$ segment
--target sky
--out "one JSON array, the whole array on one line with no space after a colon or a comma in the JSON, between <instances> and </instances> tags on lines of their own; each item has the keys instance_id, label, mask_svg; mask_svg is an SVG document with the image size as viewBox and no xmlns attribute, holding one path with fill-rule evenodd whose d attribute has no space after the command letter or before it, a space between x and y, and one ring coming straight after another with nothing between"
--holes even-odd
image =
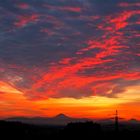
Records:
<instances>
[{"instance_id":1,"label":"sky","mask_svg":"<svg viewBox=\"0 0 140 140\"><path fill-rule=\"evenodd\" d=\"M140 0L54 0L1 0L0 5L0 118L4 118L16 116L25 116L29 117L38 116L52 116L61 113L74 117L84 117L101 119L102 118L109 118L115 114L116 108L123 119L130 119L134 118L140 120Z\"/></svg>"}]
</instances>

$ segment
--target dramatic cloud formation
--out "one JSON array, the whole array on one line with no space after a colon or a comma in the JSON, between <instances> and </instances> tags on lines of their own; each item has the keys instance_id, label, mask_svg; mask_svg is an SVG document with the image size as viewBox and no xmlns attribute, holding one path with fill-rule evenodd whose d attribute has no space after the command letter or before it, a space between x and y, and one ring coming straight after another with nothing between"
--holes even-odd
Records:
<instances>
[{"instance_id":1,"label":"dramatic cloud formation","mask_svg":"<svg viewBox=\"0 0 140 140\"><path fill-rule=\"evenodd\" d=\"M140 86L140 23L140 0L109 0L105 2L104 0L37 0L5 0L0 3L0 84L0 95L4 96L9 90L9 94L13 93L20 94L22 93L24 97L31 101L45 100L51 98L75 98L73 99L89 98L93 96L99 96L102 98L117 98L122 93L124 94L130 90L130 87Z\"/></svg>"}]
</instances>

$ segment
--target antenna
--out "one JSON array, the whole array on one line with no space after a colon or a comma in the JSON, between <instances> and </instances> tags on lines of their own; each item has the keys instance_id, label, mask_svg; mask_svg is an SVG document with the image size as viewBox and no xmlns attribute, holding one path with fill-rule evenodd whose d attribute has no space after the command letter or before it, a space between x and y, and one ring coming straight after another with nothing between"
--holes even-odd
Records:
<instances>
[{"instance_id":1,"label":"antenna","mask_svg":"<svg viewBox=\"0 0 140 140\"><path fill-rule=\"evenodd\" d=\"M117 132L118 134L119 128L119 122L118 111L116 109L115 118L115 132Z\"/></svg>"}]
</instances>

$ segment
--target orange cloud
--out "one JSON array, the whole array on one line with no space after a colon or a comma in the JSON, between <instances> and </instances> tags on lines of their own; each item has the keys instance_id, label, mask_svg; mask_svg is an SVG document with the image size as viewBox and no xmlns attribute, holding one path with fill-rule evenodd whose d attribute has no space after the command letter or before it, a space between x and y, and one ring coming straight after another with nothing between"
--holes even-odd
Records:
<instances>
[{"instance_id":1,"label":"orange cloud","mask_svg":"<svg viewBox=\"0 0 140 140\"><path fill-rule=\"evenodd\" d=\"M21 94L21 92L8 84L4 82L0 81L0 92L3 93L12 93Z\"/></svg>"}]
</instances>

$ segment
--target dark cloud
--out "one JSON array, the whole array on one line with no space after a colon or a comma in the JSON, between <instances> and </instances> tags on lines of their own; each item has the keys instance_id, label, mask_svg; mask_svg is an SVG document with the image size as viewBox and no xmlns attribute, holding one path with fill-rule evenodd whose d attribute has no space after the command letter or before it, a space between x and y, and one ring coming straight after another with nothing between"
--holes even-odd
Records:
<instances>
[{"instance_id":1,"label":"dark cloud","mask_svg":"<svg viewBox=\"0 0 140 140\"><path fill-rule=\"evenodd\" d=\"M38 99L52 97L60 98L61 97L72 97L77 98L94 95L98 95L111 97L118 93L125 91L127 87L136 83L139 84L140 76L140 68L139 64L140 60L140 43L139 39L140 23L139 19L140 13L140 4L139 0L109 0L106 2L103 0L52 0L54 1L46 0L21 0L23 1L15 0L6 0L0 3L0 71L0 80L8 82L11 85L22 91L28 97Z\"/></svg>"}]
</instances>

